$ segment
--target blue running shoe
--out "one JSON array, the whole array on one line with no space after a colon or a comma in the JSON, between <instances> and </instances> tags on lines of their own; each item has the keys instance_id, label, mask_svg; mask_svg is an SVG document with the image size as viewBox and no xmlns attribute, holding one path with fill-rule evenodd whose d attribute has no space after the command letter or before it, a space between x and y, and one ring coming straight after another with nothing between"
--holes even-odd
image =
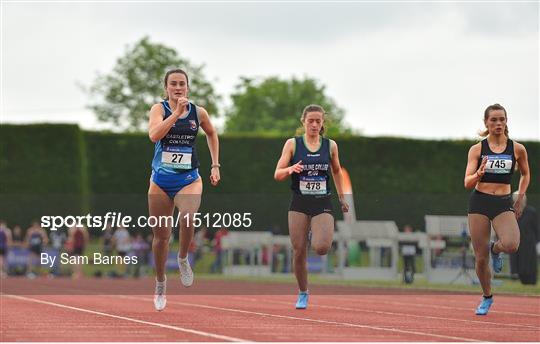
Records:
<instances>
[{"instance_id":1,"label":"blue running shoe","mask_svg":"<svg viewBox=\"0 0 540 344\"><path fill-rule=\"evenodd\" d=\"M493 269L495 273L500 273L502 270L503 264L503 260L502 253L495 254L493 251L493 249L494 243L492 242L490 246L490 250L491 254L492 262Z\"/></svg>"},{"instance_id":2,"label":"blue running shoe","mask_svg":"<svg viewBox=\"0 0 540 344\"><path fill-rule=\"evenodd\" d=\"M488 312L490 308L493 303L493 297L488 298L482 297L482 299L479 305L476 310L476 315L487 315Z\"/></svg>"},{"instance_id":3,"label":"blue running shoe","mask_svg":"<svg viewBox=\"0 0 540 344\"><path fill-rule=\"evenodd\" d=\"M306 309L308 304L309 294L307 291L305 292L300 292L296 303L296 309Z\"/></svg>"}]
</instances>

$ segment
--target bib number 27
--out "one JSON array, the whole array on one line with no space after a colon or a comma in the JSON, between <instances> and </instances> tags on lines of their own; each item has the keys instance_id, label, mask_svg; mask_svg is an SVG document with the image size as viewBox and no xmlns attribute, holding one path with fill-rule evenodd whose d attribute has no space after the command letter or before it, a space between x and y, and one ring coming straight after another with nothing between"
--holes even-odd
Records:
<instances>
[{"instance_id":1,"label":"bib number 27","mask_svg":"<svg viewBox=\"0 0 540 344\"><path fill-rule=\"evenodd\" d=\"M174 163L180 163L180 161L181 161L184 154L181 154L173 153L171 158L171 162Z\"/></svg>"}]
</instances>

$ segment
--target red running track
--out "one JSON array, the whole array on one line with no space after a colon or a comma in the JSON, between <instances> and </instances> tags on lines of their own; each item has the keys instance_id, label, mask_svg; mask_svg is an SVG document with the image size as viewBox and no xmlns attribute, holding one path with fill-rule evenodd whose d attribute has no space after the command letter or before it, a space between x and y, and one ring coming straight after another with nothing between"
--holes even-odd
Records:
<instances>
[{"instance_id":1,"label":"red running track","mask_svg":"<svg viewBox=\"0 0 540 344\"><path fill-rule=\"evenodd\" d=\"M251 285L252 290L259 290L259 294L233 295L209 295L202 292L205 288L230 287L226 281L198 281L198 287L190 288L190 295L170 294L165 312L154 311L151 295L103 295L61 294L66 282L53 280L45 283L50 287L58 286L58 292L46 294L18 293L3 287L0 299L0 341L250 341L370 341L396 342L401 341L540 341L540 298L496 295L494 304L488 316L475 316L474 311L479 299L477 295L423 294L418 292L404 293L368 293L357 287L357 293L317 294L317 288L313 287L308 310L294 310L294 288L286 284L284 289L291 288L291 294L268 295L269 284L242 282Z\"/></svg>"}]
</instances>

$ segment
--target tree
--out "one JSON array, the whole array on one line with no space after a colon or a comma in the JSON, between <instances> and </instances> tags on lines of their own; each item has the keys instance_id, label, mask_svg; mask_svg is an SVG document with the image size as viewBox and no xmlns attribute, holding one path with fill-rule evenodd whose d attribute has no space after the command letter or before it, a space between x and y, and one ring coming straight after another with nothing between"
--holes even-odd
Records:
<instances>
[{"instance_id":1,"label":"tree","mask_svg":"<svg viewBox=\"0 0 540 344\"><path fill-rule=\"evenodd\" d=\"M315 80L307 77L302 80L294 78L290 80L282 80L277 77L270 77L260 81L243 77L236 87L235 93L231 96L233 105L226 115L225 132L238 132L263 133L293 135L296 129L301 126L300 119L303 108L310 104L317 104L322 106L327 113L325 126L329 135L340 133L352 133L343 122L344 110L338 107L334 101L325 94L325 87L321 85Z\"/></svg>"},{"instance_id":2,"label":"tree","mask_svg":"<svg viewBox=\"0 0 540 344\"><path fill-rule=\"evenodd\" d=\"M90 87L86 91L91 95L91 102L87 107L94 111L99 121L111 123L122 130L139 131L145 130L148 120L148 115L151 105L159 101L164 94L163 87L163 79L167 69L180 68L188 72L190 85L190 98L195 99L196 103L206 108L210 114L216 114L218 97L210 83L205 78L202 72L203 65L197 66L192 64L186 59L179 57L175 49L156 43L152 43L148 37L144 37L132 46L126 48L125 54L118 59L112 71L105 75L99 74Z\"/></svg>"}]
</instances>

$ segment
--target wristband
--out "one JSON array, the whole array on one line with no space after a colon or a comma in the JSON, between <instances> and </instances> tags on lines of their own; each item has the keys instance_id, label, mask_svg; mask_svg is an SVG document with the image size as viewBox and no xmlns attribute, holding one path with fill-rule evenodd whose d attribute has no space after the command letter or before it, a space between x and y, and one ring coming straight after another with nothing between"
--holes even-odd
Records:
<instances>
[{"instance_id":1,"label":"wristband","mask_svg":"<svg viewBox=\"0 0 540 344\"><path fill-rule=\"evenodd\" d=\"M222 166L218 163L217 164L213 164L212 163L211 168L217 168L215 167L219 168Z\"/></svg>"}]
</instances>

